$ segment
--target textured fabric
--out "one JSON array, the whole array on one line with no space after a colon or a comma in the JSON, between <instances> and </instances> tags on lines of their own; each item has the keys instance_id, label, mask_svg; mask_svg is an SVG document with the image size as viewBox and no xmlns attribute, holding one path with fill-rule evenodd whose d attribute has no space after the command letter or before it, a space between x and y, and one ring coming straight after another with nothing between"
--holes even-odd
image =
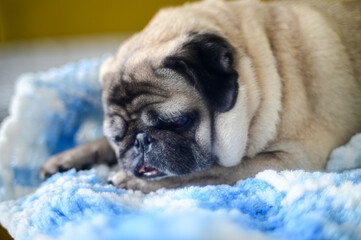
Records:
<instances>
[{"instance_id":1,"label":"textured fabric","mask_svg":"<svg viewBox=\"0 0 361 240\"><path fill-rule=\"evenodd\" d=\"M361 167L361 134L355 135L348 144L335 150L330 158L328 169L335 172L311 173L300 171L286 171L282 172L266 171L259 173L256 177L241 181L235 186L219 186L189 187L172 190L161 190L148 194L143 194L138 191L117 189L106 183L106 176L110 173L108 168L101 166L94 169L77 173L73 170L55 175L42 184L39 176L39 167L50 155L101 136L101 127L102 115L99 84L97 78L101 59L93 59L36 74L25 75L19 79L16 92L10 110L11 115L3 124L0 133L0 217L1 224L17 239L158 239L350 239L360 239L361 225L361 169L350 170L340 173L336 171Z\"/></svg>"},{"instance_id":2,"label":"textured fabric","mask_svg":"<svg viewBox=\"0 0 361 240\"><path fill-rule=\"evenodd\" d=\"M96 138L102 136L102 127L101 123L103 117L100 93L100 85L98 81L99 66L103 59L97 59L85 60L81 62L69 64L60 68L34 74L27 74L20 77L17 82L15 95L10 108L10 115L2 124L0 132L0 200L9 199L21 196L31 191L41 183L38 172L42 163L51 155L66 149Z\"/></svg>"},{"instance_id":3,"label":"textured fabric","mask_svg":"<svg viewBox=\"0 0 361 240\"><path fill-rule=\"evenodd\" d=\"M71 170L65 173L56 175L46 182L34 193L18 200L6 201L0 204L0 221L16 239L42 239L43 235L66 240L75 239L184 239L252 239L250 235L257 239L360 239L361 223L361 170L355 170L343 173L309 173L301 171L287 171L279 173L272 171L265 171L252 178L242 181L237 186L220 186L190 187L174 190L161 190L146 195L136 191L116 189L97 176L95 171L84 171L80 173Z\"/></svg>"}]
</instances>

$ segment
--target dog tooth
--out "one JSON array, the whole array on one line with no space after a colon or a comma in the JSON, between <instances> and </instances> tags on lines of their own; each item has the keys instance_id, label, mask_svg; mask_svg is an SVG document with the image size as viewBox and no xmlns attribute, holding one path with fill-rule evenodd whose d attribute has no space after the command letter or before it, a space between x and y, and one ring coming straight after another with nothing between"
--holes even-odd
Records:
<instances>
[{"instance_id":1,"label":"dog tooth","mask_svg":"<svg viewBox=\"0 0 361 240\"><path fill-rule=\"evenodd\" d=\"M157 174L157 171L154 170L150 172L145 172L144 175L147 176L151 176Z\"/></svg>"}]
</instances>

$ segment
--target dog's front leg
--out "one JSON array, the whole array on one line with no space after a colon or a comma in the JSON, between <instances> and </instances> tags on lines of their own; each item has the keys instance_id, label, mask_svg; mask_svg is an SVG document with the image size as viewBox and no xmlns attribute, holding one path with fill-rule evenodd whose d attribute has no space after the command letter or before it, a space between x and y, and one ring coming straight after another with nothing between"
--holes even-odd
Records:
<instances>
[{"instance_id":1,"label":"dog's front leg","mask_svg":"<svg viewBox=\"0 0 361 240\"><path fill-rule=\"evenodd\" d=\"M116 157L114 151L105 137L104 137L72 149L63 152L53 156L48 160L44 163L41 169L41 176L44 178L48 177L58 172L62 172L74 168L78 170L88 169L95 164L99 164L103 163L108 165L112 165L116 163Z\"/></svg>"}]
</instances>

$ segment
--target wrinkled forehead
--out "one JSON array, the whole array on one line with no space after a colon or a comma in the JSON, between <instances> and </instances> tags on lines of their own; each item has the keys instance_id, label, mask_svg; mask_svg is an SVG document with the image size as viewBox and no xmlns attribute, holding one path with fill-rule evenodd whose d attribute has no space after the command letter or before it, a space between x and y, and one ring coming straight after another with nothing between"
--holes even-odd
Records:
<instances>
[{"instance_id":1,"label":"wrinkled forehead","mask_svg":"<svg viewBox=\"0 0 361 240\"><path fill-rule=\"evenodd\" d=\"M137 65L131 65L131 72L129 68L125 71L112 72L106 73L103 77L103 97L105 112L109 114L117 113L122 115L124 119L134 119L139 118L142 110L153 109L171 115L188 111L192 111L195 106L200 105L201 100L197 90L188 83L181 75L170 69L162 67L161 65L156 66L154 63L147 60Z\"/></svg>"},{"instance_id":2,"label":"wrinkled forehead","mask_svg":"<svg viewBox=\"0 0 361 240\"><path fill-rule=\"evenodd\" d=\"M128 113L128 115L136 115L145 108L156 105L158 109L164 112L170 109L174 111L186 111L189 106L198 106L202 101L198 91L186 80L184 76L174 70L164 66L164 59L175 54L188 36L184 35L165 41L149 43L149 41L144 41L140 38L135 37L123 45L119 50L116 56L105 61L101 69L101 77L103 92L103 98L105 111L123 111Z\"/></svg>"}]
</instances>

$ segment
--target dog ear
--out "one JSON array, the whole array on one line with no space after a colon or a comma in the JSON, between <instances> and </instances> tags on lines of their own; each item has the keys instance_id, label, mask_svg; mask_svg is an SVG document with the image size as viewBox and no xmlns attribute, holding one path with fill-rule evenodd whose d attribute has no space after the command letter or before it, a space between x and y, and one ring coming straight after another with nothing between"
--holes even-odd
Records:
<instances>
[{"instance_id":1,"label":"dog ear","mask_svg":"<svg viewBox=\"0 0 361 240\"><path fill-rule=\"evenodd\" d=\"M202 94L210 108L218 112L226 112L233 108L237 98L238 92L238 74L233 68L233 60L235 52L232 46L223 38L214 34L202 34L194 33L190 35L190 40L186 42L176 54L176 55L167 57L164 62L164 67L172 69L183 75L190 83L193 86Z\"/></svg>"}]
</instances>

